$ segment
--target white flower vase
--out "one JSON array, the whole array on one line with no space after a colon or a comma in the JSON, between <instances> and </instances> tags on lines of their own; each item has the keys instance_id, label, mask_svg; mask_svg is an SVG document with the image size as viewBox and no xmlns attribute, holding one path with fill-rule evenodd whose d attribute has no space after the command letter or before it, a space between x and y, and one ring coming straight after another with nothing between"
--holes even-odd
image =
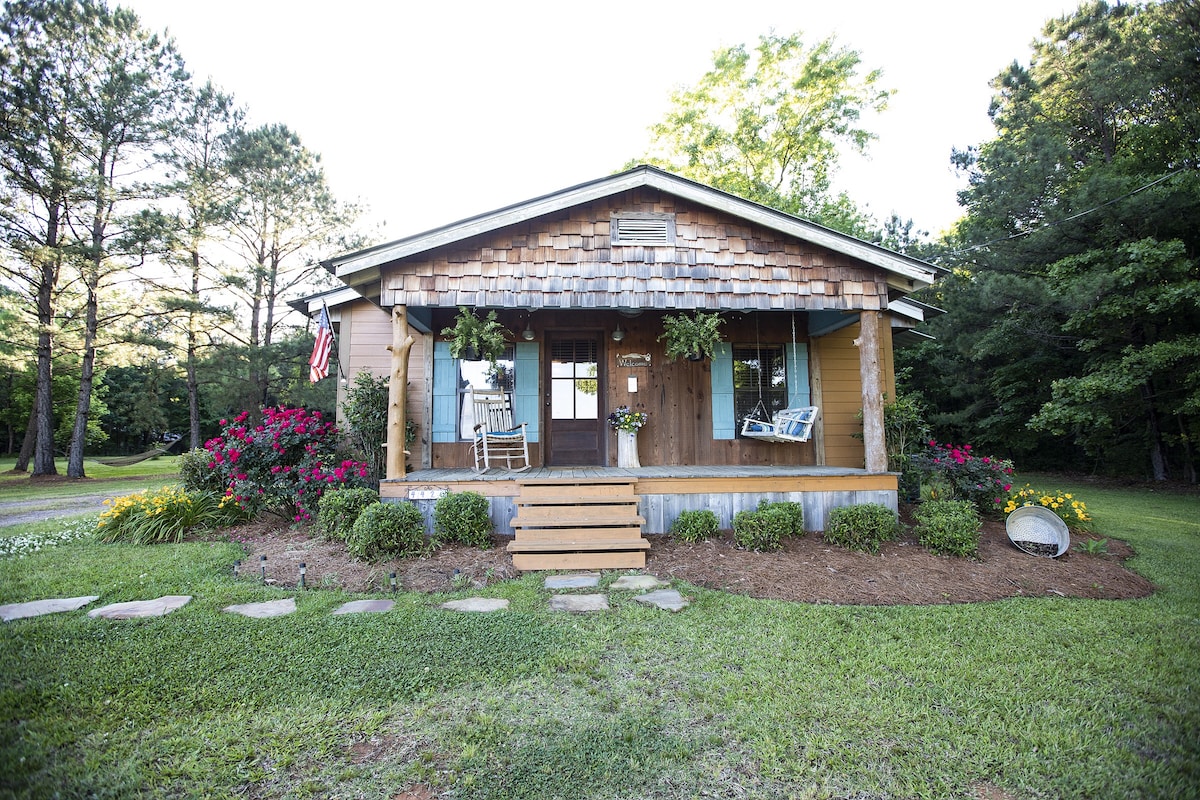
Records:
<instances>
[{"instance_id":1,"label":"white flower vase","mask_svg":"<svg viewBox=\"0 0 1200 800\"><path fill-rule=\"evenodd\" d=\"M637 431L617 430L617 466L623 468L637 468L641 466L638 455Z\"/></svg>"}]
</instances>

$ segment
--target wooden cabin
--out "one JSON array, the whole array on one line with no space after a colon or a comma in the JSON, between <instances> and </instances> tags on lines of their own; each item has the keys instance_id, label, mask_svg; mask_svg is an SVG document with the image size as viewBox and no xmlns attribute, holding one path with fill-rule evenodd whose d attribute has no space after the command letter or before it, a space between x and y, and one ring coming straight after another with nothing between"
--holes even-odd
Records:
<instances>
[{"instance_id":1,"label":"wooden cabin","mask_svg":"<svg viewBox=\"0 0 1200 800\"><path fill-rule=\"evenodd\" d=\"M892 337L921 323L924 307L904 297L935 280L936 267L652 167L644 166L323 262L348 287L326 297L338 332L338 357L346 379L363 369L392 378L388 473L380 486L383 497L426 505L446 491L474 490L488 497L497 530L514 535L514 560L521 569L640 565L642 533L664 533L681 510L711 508L727 528L734 514L765 499L802 501L807 529L821 530L830 507L873 501L897 508L897 477L887 471L882 422L882 402L894 393ZM527 471L473 470L470 387L509 391L515 421L526 423L530 467ZM511 342L492 373L487 363L453 359L442 332L464 305L482 315L494 309ZM721 313L724 341L712 359L670 361L664 357L663 316L698 310ZM744 418L803 405L819 409L808 441L770 441L743 435ZM637 467L618 467L616 437L606 419L620 405L650 415L637 437ZM404 417L417 421L419 441L406 460L400 455ZM529 520L552 518L571 533L556 538ZM630 545L620 558L603 548L606 538ZM609 521L589 530L589 519Z\"/></svg>"}]
</instances>

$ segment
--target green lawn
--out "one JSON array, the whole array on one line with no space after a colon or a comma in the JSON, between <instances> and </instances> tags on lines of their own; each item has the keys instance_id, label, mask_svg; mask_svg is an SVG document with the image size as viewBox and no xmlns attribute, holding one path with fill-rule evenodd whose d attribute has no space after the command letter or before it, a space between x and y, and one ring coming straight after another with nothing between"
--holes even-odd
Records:
<instances>
[{"instance_id":1,"label":"green lawn","mask_svg":"<svg viewBox=\"0 0 1200 800\"><path fill-rule=\"evenodd\" d=\"M32 479L28 473L14 473L15 458L0 459L0 503L73 496L83 493L100 493L127 494L177 481L179 456L161 456L126 467L109 467L87 459L84 463L86 478L79 480L66 479L67 465L64 459L55 460L59 478L55 480Z\"/></svg>"},{"instance_id":2,"label":"green lawn","mask_svg":"<svg viewBox=\"0 0 1200 800\"><path fill-rule=\"evenodd\" d=\"M240 548L221 542L139 548L80 541L0 560L0 604L53 596L100 594L102 603L183 593L196 596L190 605L160 620L92 621L81 611L0 625L0 797L123 797L390 798L417 781L456 798L1174 798L1192 796L1200 782L1200 503L1195 496L1063 485L1085 499L1095 516L1098 535L1129 540L1139 553L1131 565L1162 587L1154 597L1129 602L1037 599L938 607L834 607L763 601L681 585L693 604L678 615L647 608L616 592L610 614L586 616L553 615L537 574L480 592L512 601L509 612L474 616L443 613L433 606L451 596L400 595L388 614L333 617L328 613L350 595L264 588L229 574ZM296 596L299 612L274 620L249 620L220 613L227 604Z\"/></svg>"}]
</instances>

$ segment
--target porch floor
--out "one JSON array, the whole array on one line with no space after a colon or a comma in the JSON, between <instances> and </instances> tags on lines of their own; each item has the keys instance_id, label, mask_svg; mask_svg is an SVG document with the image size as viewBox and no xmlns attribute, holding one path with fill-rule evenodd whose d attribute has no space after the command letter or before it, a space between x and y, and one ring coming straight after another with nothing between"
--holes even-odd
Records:
<instances>
[{"instance_id":1,"label":"porch floor","mask_svg":"<svg viewBox=\"0 0 1200 800\"><path fill-rule=\"evenodd\" d=\"M818 478L863 477L870 475L866 470L843 467L786 465L780 466L740 465L697 466L689 465L672 465L631 468L609 467L535 467L519 472L496 468L480 474L470 468L426 469L410 472L402 478L385 480L384 484L409 482L426 483L437 482L512 481L570 479L586 478L640 479L712 479L798 477Z\"/></svg>"}]
</instances>

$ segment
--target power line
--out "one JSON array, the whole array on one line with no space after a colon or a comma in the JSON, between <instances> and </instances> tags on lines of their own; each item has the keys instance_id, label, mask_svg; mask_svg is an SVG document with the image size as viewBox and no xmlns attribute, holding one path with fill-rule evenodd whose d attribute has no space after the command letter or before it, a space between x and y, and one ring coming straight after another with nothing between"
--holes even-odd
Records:
<instances>
[{"instance_id":1,"label":"power line","mask_svg":"<svg viewBox=\"0 0 1200 800\"><path fill-rule=\"evenodd\" d=\"M1147 190L1189 169L1189 167L1182 167L1134 190L1083 211L1078 212L1062 219L1047 223L1037 228L988 241L948 253L945 257L955 256L991 246L998 243L1012 240L1023 237L1052 228L1088 215Z\"/></svg>"}]
</instances>

